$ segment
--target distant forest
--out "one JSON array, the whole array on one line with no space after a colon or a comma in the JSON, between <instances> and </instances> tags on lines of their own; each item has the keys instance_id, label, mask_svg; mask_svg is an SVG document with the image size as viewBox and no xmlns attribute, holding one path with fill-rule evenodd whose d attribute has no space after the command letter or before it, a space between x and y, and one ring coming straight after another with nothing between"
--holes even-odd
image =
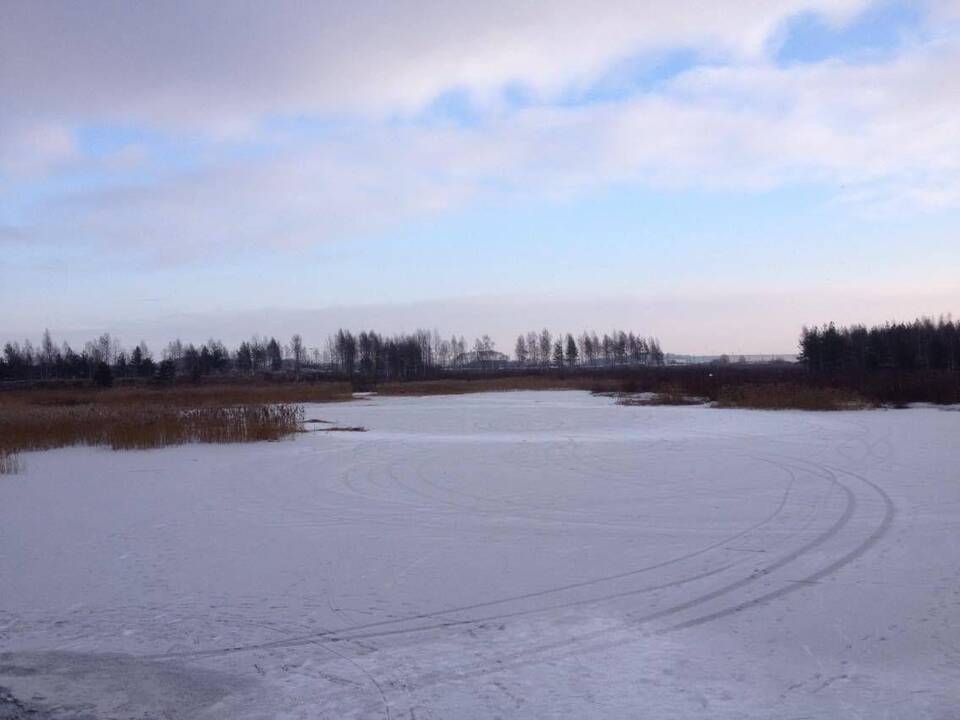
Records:
<instances>
[{"instance_id":1,"label":"distant forest","mask_svg":"<svg viewBox=\"0 0 960 720\"><path fill-rule=\"evenodd\" d=\"M860 325L839 328L832 324L817 328L803 328L800 342L800 359L812 373L823 375L848 374L863 374L886 370L903 371L960 371L960 322L942 318L938 322L925 318L909 323L891 323L870 328Z\"/></svg>"},{"instance_id":2,"label":"distant forest","mask_svg":"<svg viewBox=\"0 0 960 720\"><path fill-rule=\"evenodd\" d=\"M487 335L468 343L463 336L441 337L437 330L387 336L370 330L356 333L341 328L318 347L307 347L298 333L283 344L275 338L256 336L232 349L213 339L198 346L175 339L156 354L143 343L128 348L106 333L76 349L55 342L46 330L39 344L6 342L0 360L0 381L36 382L70 380L108 386L116 379L162 385L181 379L199 380L206 377L244 377L354 380L363 383L430 379L444 376L505 373L583 372L628 373L659 368L667 364L658 339L618 330L600 335L595 332L553 334L545 329L518 335L509 354L499 351ZM726 382L735 366L750 372L737 382L798 381L803 374L813 383L848 386L872 397L885 397L895 389L897 397L952 398L960 385L960 324L949 318L921 319L908 323L889 323L868 328L864 325L804 327L800 335L798 364L781 363L777 372L771 363L765 375L741 362L731 364L726 356L705 367L704 377L712 383ZM663 368L675 376L678 368Z\"/></svg>"},{"instance_id":3,"label":"distant forest","mask_svg":"<svg viewBox=\"0 0 960 720\"><path fill-rule=\"evenodd\" d=\"M463 336L441 337L437 331L419 330L411 334L387 336L368 330L356 334L342 329L329 337L323 347L307 347L298 333L284 345L275 338L255 336L232 350L214 338L199 346L174 339L156 357L143 341L131 349L124 346L107 332L76 350L66 343L57 344L46 330L39 344L6 342L0 362L0 381L92 380L98 385L110 385L115 378L144 378L161 384L173 382L180 375L195 379L218 375L251 375L259 373L329 375L370 380L412 380L438 376L446 370L477 371L645 366L663 366L664 354L657 339L617 330L601 336L594 332L554 335L547 329L518 336L513 349L513 358L498 351L489 336L478 338L469 346Z\"/></svg>"}]
</instances>

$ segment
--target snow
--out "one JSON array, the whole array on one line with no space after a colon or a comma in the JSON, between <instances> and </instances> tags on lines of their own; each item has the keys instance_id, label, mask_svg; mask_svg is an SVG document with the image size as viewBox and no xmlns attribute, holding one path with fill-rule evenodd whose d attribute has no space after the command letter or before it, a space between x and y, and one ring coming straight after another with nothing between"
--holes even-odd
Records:
<instances>
[{"instance_id":1,"label":"snow","mask_svg":"<svg viewBox=\"0 0 960 720\"><path fill-rule=\"evenodd\" d=\"M960 704L960 413L937 408L833 413L736 411L696 407L625 407L581 392L520 392L425 398L370 397L350 403L307 407L307 415L369 432L309 432L279 443L220 446L196 445L137 453L75 448L26 455L24 473L0 478L0 688L0 717L18 717L7 691L39 718L900 718L948 718Z\"/></svg>"}]
</instances>

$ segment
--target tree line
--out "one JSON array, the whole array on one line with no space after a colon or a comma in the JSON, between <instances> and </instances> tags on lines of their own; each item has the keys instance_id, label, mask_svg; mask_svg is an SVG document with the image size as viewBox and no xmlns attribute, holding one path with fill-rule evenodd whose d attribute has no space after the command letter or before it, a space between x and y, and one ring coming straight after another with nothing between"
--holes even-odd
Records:
<instances>
[{"instance_id":1,"label":"tree line","mask_svg":"<svg viewBox=\"0 0 960 720\"><path fill-rule=\"evenodd\" d=\"M929 318L921 318L909 323L889 323L868 328L862 324L839 328L832 323L819 327L803 328L800 340L800 359L811 373L822 375L846 373L864 374L882 370L892 370L909 372L934 370L943 371L960 371L960 323L943 317L935 322Z\"/></svg>"},{"instance_id":2,"label":"tree line","mask_svg":"<svg viewBox=\"0 0 960 720\"><path fill-rule=\"evenodd\" d=\"M657 339L619 330L599 335L593 331L553 334L547 329L519 334L512 349L512 357L498 351L491 337L483 335L469 344L461 334L443 338L435 329L388 335L368 330L357 333L341 328L318 347L307 347L298 333L285 342L257 335L231 349L215 338L199 345L174 340L155 355L144 342L127 348L107 332L74 349L67 343L57 344L46 330L36 346L29 341L6 343L0 356L0 381L21 380L88 379L107 385L115 378L143 378L170 383L176 376L243 375L279 371L324 373L375 380L410 380L435 376L447 370L531 369L581 368L664 365L664 354ZM868 327L863 325L804 327L801 334L799 359L810 373L818 375L865 374L883 370L910 371L960 371L960 323L943 317L936 321L927 318Z\"/></svg>"},{"instance_id":3,"label":"tree line","mask_svg":"<svg viewBox=\"0 0 960 720\"><path fill-rule=\"evenodd\" d=\"M197 379L203 376L288 371L298 375L305 370L378 380L412 380L436 375L445 370L504 368L565 368L617 365L662 365L665 359L658 340L620 331L601 336L589 330L575 337L571 333L554 335L547 329L518 336L513 359L497 351L493 340L485 334L469 345L463 335L444 338L435 330L386 335L371 330L355 333L342 328L328 338L323 346L307 348L300 334L294 334L287 343L256 335L231 350L215 338L199 345L173 340L156 356L144 342L127 348L107 332L75 349L67 343L57 344L46 329L40 342L7 342L0 357L0 380L46 380L91 379L102 385L110 385L114 378L144 378L163 383L185 375Z\"/></svg>"},{"instance_id":4,"label":"tree line","mask_svg":"<svg viewBox=\"0 0 960 720\"><path fill-rule=\"evenodd\" d=\"M611 365L664 365L664 355L656 338L646 338L619 330L599 337L596 332L586 331L577 336L569 333L554 337L546 328L539 332L533 331L518 336L514 348L514 356L520 365L564 367Z\"/></svg>"}]
</instances>

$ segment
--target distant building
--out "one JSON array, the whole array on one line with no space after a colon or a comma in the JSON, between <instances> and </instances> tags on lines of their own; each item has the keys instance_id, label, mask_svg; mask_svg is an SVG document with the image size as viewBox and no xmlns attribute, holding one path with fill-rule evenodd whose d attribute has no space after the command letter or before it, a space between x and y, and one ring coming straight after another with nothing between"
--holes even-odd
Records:
<instances>
[{"instance_id":1,"label":"distant building","mask_svg":"<svg viewBox=\"0 0 960 720\"><path fill-rule=\"evenodd\" d=\"M459 354L454 358L453 365L458 368L483 370L502 369L509 367L511 363L507 355L498 351L492 350L483 350L481 351L472 351Z\"/></svg>"}]
</instances>

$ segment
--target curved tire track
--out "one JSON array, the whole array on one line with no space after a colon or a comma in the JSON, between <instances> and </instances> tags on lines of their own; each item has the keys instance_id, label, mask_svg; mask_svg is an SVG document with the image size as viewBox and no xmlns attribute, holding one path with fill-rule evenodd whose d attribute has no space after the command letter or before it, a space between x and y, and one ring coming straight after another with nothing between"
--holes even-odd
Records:
<instances>
[{"instance_id":1,"label":"curved tire track","mask_svg":"<svg viewBox=\"0 0 960 720\"><path fill-rule=\"evenodd\" d=\"M459 613L557 594L635 576L682 562L709 552L760 529L776 519L786 507L796 476L792 467L766 458L755 458L786 471L790 479L779 504L770 515L748 528L695 551L664 561L621 573L493 600L407 616L370 622L344 628L274 641L206 650L159 654L148 657L153 660L196 658L197 659L250 651L268 650L308 645L320 642L336 642L402 635L500 620L640 594L682 585L712 576L746 561L742 559L710 570L670 582L569 602L510 612L495 613L479 617L449 620L410 627L389 627L420 620L432 620ZM788 554L785 564L834 536L849 520L852 515L853 494L847 491L847 504L843 514L827 531L797 551ZM722 588L723 592L715 591L692 601L657 613L657 617L683 610L753 581L760 577L752 574ZM838 484L834 477L828 477L832 483Z\"/></svg>"}]
</instances>

